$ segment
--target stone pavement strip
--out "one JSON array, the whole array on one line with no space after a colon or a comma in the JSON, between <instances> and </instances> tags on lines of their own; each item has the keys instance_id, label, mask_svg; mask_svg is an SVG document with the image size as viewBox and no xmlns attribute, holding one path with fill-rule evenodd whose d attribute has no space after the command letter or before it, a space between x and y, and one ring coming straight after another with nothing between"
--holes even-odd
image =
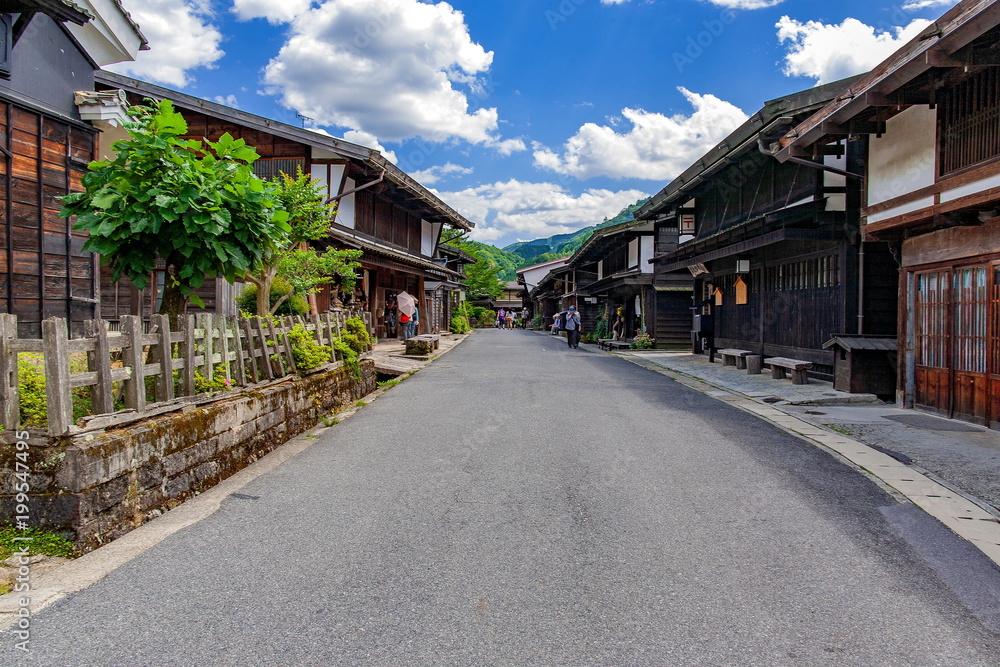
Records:
<instances>
[{"instance_id":1,"label":"stone pavement strip","mask_svg":"<svg viewBox=\"0 0 1000 667\"><path fill-rule=\"evenodd\" d=\"M74 592L84 589L183 528L198 522L217 511L222 501L254 480L305 450L317 441L318 435L334 426L321 425L291 440L217 485L110 543L31 579L31 612L35 613ZM468 335L442 335L439 351L428 357L394 359L400 376L415 373L465 340ZM15 615L21 607L19 600L25 593L12 592L0 596L0 631L9 627L18 619ZM373 351L365 355L375 359L377 364L386 359L402 355L403 343L391 340L378 343ZM336 414L338 423L354 415L362 406L376 399L387 390L383 387L365 396L354 406L349 406Z\"/></svg>"},{"instance_id":2,"label":"stone pavement strip","mask_svg":"<svg viewBox=\"0 0 1000 667\"><path fill-rule=\"evenodd\" d=\"M784 411L778 405L881 405L876 397L869 395L854 395L834 391L831 384L811 379L808 385L793 386L788 380L774 380L766 376L751 376L729 367L709 363L705 357L683 353L637 352L615 353L634 363L773 423L780 428L814 443L875 478L878 483L897 496L905 498L941 522L959 536L969 541L1000 566L1000 522L996 513L990 512L987 506L872 447L848 436Z\"/></svg>"}]
</instances>

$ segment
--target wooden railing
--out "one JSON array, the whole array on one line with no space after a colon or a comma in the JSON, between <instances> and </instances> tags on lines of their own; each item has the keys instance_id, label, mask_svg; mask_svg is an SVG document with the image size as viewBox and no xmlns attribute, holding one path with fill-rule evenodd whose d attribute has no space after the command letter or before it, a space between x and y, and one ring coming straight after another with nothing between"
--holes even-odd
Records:
<instances>
[{"instance_id":1,"label":"wooden railing","mask_svg":"<svg viewBox=\"0 0 1000 667\"><path fill-rule=\"evenodd\" d=\"M345 327L346 317L339 313L290 318L270 319L219 316L205 313L180 317L173 328L169 317L157 314L147 326L139 316L122 317L118 333L110 331L103 320L86 321L83 338L70 338L66 321L60 317L42 321L42 339L18 338L16 315L0 314L0 423L7 430L19 427L21 401L18 377L19 354L28 353L40 355L45 381L46 409L48 435L57 436L82 430L74 424L74 392L89 394L91 414L83 419L89 429L163 412L208 393L197 385L228 388L272 382L297 372L287 333L298 323L321 345L331 345L330 364L344 361L331 342ZM366 328L370 330L370 316L363 317Z\"/></svg>"}]
</instances>

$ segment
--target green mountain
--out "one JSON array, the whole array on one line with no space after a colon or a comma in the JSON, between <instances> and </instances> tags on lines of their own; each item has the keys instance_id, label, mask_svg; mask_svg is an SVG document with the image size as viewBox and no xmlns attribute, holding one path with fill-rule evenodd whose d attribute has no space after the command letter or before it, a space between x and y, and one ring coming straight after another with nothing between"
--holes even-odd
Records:
<instances>
[{"instance_id":1,"label":"green mountain","mask_svg":"<svg viewBox=\"0 0 1000 667\"><path fill-rule=\"evenodd\" d=\"M568 256L574 252L598 229L634 220L634 213L650 199L646 198L624 208L612 218L606 219L600 224L585 228L573 233L556 235L546 238L514 243L503 248L503 252L519 258L520 262L515 268L519 268Z\"/></svg>"}]
</instances>

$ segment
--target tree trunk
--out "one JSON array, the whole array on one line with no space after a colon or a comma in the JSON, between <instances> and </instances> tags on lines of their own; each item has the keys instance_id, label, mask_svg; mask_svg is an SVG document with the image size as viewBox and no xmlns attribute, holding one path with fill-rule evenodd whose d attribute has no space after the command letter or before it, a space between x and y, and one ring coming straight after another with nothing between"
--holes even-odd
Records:
<instances>
[{"instance_id":1,"label":"tree trunk","mask_svg":"<svg viewBox=\"0 0 1000 667\"><path fill-rule=\"evenodd\" d=\"M175 261L168 261L166 268L161 302L159 313L166 315L173 316L172 319L185 313L187 302L187 298L181 291L181 286L175 277L178 267Z\"/></svg>"},{"instance_id":2,"label":"tree trunk","mask_svg":"<svg viewBox=\"0 0 1000 667\"><path fill-rule=\"evenodd\" d=\"M256 304L257 315L261 317L265 317L271 314L271 307L270 300L271 288L276 272L276 267L267 267L257 279L253 280L257 287Z\"/></svg>"}]
</instances>

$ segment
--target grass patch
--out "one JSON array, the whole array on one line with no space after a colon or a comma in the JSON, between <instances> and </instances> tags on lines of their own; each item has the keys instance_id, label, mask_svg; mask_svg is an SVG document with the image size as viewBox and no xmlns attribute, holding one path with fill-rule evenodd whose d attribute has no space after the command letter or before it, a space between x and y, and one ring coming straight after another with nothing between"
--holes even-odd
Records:
<instances>
[{"instance_id":1,"label":"grass patch","mask_svg":"<svg viewBox=\"0 0 1000 667\"><path fill-rule=\"evenodd\" d=\"M19 530L8 524L0 526L0 560L4 560L26 547L32 555L58 556L68 558L76 558L79 554L77 547L69 540L53 532L38 528L31 528L27 530ZM32 538L29 540L18 540L14 538Z\"/></svg>"},{"instance_id":2,"label":"grass patch","mask_svg":"<svg viewBox=\"0 0 1000 667\"><path fill-rule=\"evenodd\" d=\"M369 404L368 403L368 402L359 400L355 403L356 407L363 407Z\"/></svg>"},{"instance_id":3,"label":"grass patch","mask_svg":"<svg viewBox=\"0 0 1000 667\"><path fill-rule=\"evenodd\" d=\"M393 379L384 381L376 383L379 388L383 388L387 389L395 386L399 384L402 380L399 378L395 378Z\"/></svg>"},{"instance_id":4,"label":"grass patch","mask_svg":"<svg viewBox=\"0 0 1000 667\"><path fill-rule=\"evenodd\" d=\"M836 432L840 433L844 435L853 437L854 435L852 430L836 424L824 424L824 426Z\"/></svg>"}]
</instances>

